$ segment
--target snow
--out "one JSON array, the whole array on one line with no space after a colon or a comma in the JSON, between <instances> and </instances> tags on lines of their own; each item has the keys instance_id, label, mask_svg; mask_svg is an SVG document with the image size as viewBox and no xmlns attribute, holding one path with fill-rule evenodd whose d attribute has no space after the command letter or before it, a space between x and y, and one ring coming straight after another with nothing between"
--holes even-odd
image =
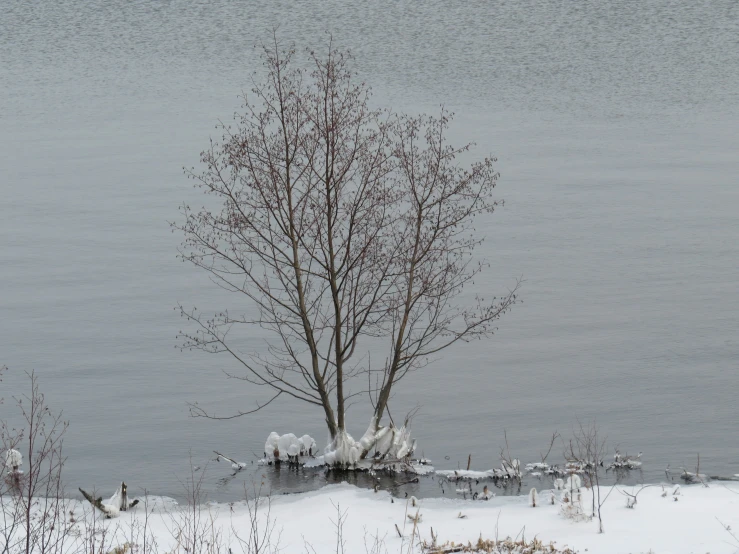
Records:
<instances>
[{"instance_id":1,"label":"snow","mask_svg":"<svg viewBox=\"0 0 739 554\"><path fill-rule=\"evenodd\" d=\"M307 456L313 455L313 453L317 451L317 447L316 442L312 437L306 434L304 435L298 440L300 445L300 455Z\"/></svg>"},{"instance_id":2,"label":"snow","mask_svg":"<svg viewBox=\"0 0 739 554\"><path fill-rule=\"evenodd\" d=\"M672 553L709 552L716 554L735 552L739 546L724 527L739 528L739 485L733 484L726 486L683 486L674 496L675 484L651 486L639 492L638 501L630 510L621 491L633 494L640 488L622 487L602 487L601 496L608 497L602 509L605 533L599 535L597 521L590 519L586 513L579 519L566 517L560 505L549 503L551 491L540 491L537 495L548 500L531 507L532 492L527 496L492 498L487 501L476 500L426 499L412 507L412 498L391 500L390 493L360 489L346 484L329 486L310 493L276 497L271 500L271 516L281 534L280 550L283 554L304 553L306 541L318 552L336 551L333 521L336 521L337 507L346 514L343 535L347 542L345 552L365 552L365 537L377 535L383 539L388 552L408 551L408 541L416 514L421 516L415 524L422 540L431 541L432 527L440 544L450 540L458 543L475 542L480 536L484 539L515 537L525 530L526 539L536 537L547 545L551 540L560 548L567 546L579 552L616 553ZM189 512L186 507L177 505L169 499L152 497L147 500L150 512L148 525L157 540L160 551L169 551L177 545L172 533L173 521ZM70 510L74 512L79 532L95 518L97 527L103 526L120 535L120 545L125 544L127 526L143 522L144 504L143 498L140 505L112 520L105 520L86 503L71 501ZM223 541L236 546L233 530L247 535L250 523L248 507L242 502L228 505L208 504L200 507L222 531ZM588 510L591 503L591 490L581 489L582 505ZM267 507L264 500L258 512L265 518ZM405 537L398 537L396 524Z\"/></svg>"},{"instance_id":3,"label":"snow","mask_svg":"<svg viewBox=\"0 0 739 554\"><path fill-rule=\"evenodd\" d=\"M266 457L274 456L274 452L277 448L278 443L280 438L279 434L275 432L271 432L265 444L264 453Z\"/></svg>"},{"instance_id":4,"label":"snow","mask_svg":"<svg viewBox=\"0 0 739 554\"><path fill-rule=\"evenodd\" d=\"M574 474L569 477L565 483L564 488L567 490L579 490L581 486L581 479L578 475Z\"/></svg>"},{"instance_id":5,"label":"snow","mask_svg":"<svg viewBox=\"0 0 739 554\"><path fill-rule=\"evenodd\" d=\"M354 440L351 435L345 431L341 432L325 449L322 462L327 465L356 466L360 460L362 452L367 451L373 459L403 462L407 462L415 450L416 442L411 438L410 430L404 426L399 428L392 425L378 428L376 418L372 417L367 429L359 441Z\"/></svg>"},{"instance_id":6,"label":"snow","mask_svg":"<svg viewBox=\"0 0 739 554\"><path fill-rule=\"evenodd\" d=\"M408 538L414 525L409 517L422 516L415 524L422 540L431 541L432 527L440 542L474 543L481 535L483 539L514 537L524 532L527 539L537 538L547 544L552 540L559 549L568 546L578 552L617 553L733 553L739 546L724 527L739 528L739 486L733 483L727 486L684 486L674 495L675 484L651 486L639 492L638 503L630 510L621 491L633 494L640 488L620 487L611 492L611 487L602 487L601 496L608 496L602 509L605 533L599 535L597 521L590 519L587 513L579 519L566 518L560 505L549 503L551 491L539 491L539 497L548 499L531 508L531 495L480 500L425 499L414 508L410 499L392 499L389 493L360 489L346 484L329 486L310 493L276 497L271 500L271 516L281 537L280 545L282 554L304 553L306 541L318 552L336 551L333 521L337 518L337 508L346 513L343 535L346 542L345 553L365 552L365 537L377 535L383 539L388 552L421 552L420 548L409 550ZM238 547L231 530L247 535L250 523L248 507L242 502L229 505L208 504L200 507L222 531L223 541ZM157 540L160 551L169 551L177 545L172 533L174 520L188 512L186 507L149 497L149 507L156 505L158 509L151 513L148 523ZM121 546L127 539L125 534L128 524L142 523L144 500L138 506L114 520L103 520L98 511L96 525L119 531ZM82 533L93 517L89 504L74 501L72 506ZM581 489L582 504L587 511L591 503L591 490ZM258 512L265 518L267 507L264 501ZM401 539L395 529L396 525L405 537Z\"/></svg>"},{"instance_id":7,"label":"snow","mask_svg":"<svg viewBox=\"0 0 739 554\"><path fill-rule=\"evenodd\" d=\"M529 505L532 507L537 507L539 504L538 493L536 488L532 488L529 493Z\"/></svg>"},{"instance_id":8,"label":"snow","mask_svg":"<svg viewBox=\"0 0 739 554\"><path fill-rule=\"evenodd\" d=\"M281 435L272 431L265 442L264 458L259 462L270 464L278 460L299 463L308 467L317 467L327 465L338 465L350 469L373 470L380 469L397 472L410 472L422 475L432 473L434 469L427 460L416 460L410 459L416 448L416 441L411 438L409 429L404 426L399 428L392 425L377 428L376 419L372 418L367 429L359 441L355 440L346 430L341 432L327 445L322 456L315 456L317 450L316 441L308 435L298 438L292 433ZM363 460L362 456L364 452L368 454Z\"/></svg>"},{"instance_id":9,"label":"snow","mask_svg":"<svg viewBox=\"0 0 739 554\"><path fill-rule=\"evenodd\" d=\"M468 470L437 470L436 474L450 481L473 480L479 480L494 479L495 475L493 470L484 471Z\"/></svg>"},{"instance_id":10,"label":"snow","mask_svg":"<svg viewBox=\"0 0 739 554\"><path fill-rule=\"evenodd\" d=\"M120 513L120 509L117 505L109 503L103 503L102 505L105 511L106 515L110 518L114 518L118 517Z\"/></svg>"},{"instance_id":11,"label":"snow","mask_svg":"<svg viewBox=\"0 0 739 554\"><path fill-rule=\"evenodd\" d=\"M364 434L360 440L360 445L363 449L369 451L377 443L380 438L380 434L377 429L377 418L373 416L367 429ZM387 434L388 429L382 429L382 438Z\"/></svg>"},{"instance_id":12,"label":"snow","mask_svg":"<svg viewBox=\"0 0 739 554\"><path fill-rule=\"evenodd\" d=\"M111 514L111 516L117 515L122 503L123 489L122 490L123 485L120 485L115 492L104 506L110 506L111 508L115 508L115 514Z\"/></svg>"},{"instance_id":13,"label":"snow","mask_svg":"<svg viewBox=\"0 0 739 554\"><path fill-rule=\"evenodd\" d=\"M494 468L486 471L466 470L439 470L435 473L449 481L472 480L496 480L517 479L521 479L520 463L516 458L510 462L503 460L500 468Z\"/></svg>"},{"instance_id":14,"label":"snow","mask_svg":"<svg viewBox=\"0 0 739 554\"><path fill-rule=\"evenodd\" d=\"M530 463L525 466L525 470L530 472L531 471L546 471L550 469L550 465L545 462L537 462L533 463Z\"/></svg>"},{"instance_id":15,"label":"snow","mask_svg":"<svg viewBox=\"0 0 739 554\"><path fill-rule=\"evenodd\" d=\"M289 449L291 445L295 445L297 448L298 440L295 434L291 433L281 435L278 441L278 447L281 457L288 453Z\"/></svg>"},{"instance_id":16,"label":"snow","mask_svg":"<svg viewBox=\"0 0 739 554\"><path fill-rule=\"evenodd\" d=\"M349 433L343 431L336 436L334 440L326 449L323 456L323 460L324 464L329 465L339 464L346 465L355 465L359 461L361 445L355 441Z\"/></svg>"},{"instance_id":17,"label":"snow","mask_svg":"<svg viewBox=\"0 0 739 554\"><path fill-rule=\"evenodd\" d=\"M21 453L17 450L13 449L8 449L5 454L5 466L9 468L17 468L21 466L23 458Z\"/></svg>"},{"instance_id":18,"label":"snow","mask_svg":"<svg viewBox=\"0 0 739 554\"><path fill-rule=\"evenodd\" d=\"M295 434L291 433L280 435L275 432L271 432L265 443L264 452L265 457L263 461L269 463L277 459L284 461L297 461L299 456L310 457L317 451L316 442L311 436L306 434L299 438Z\"/></svg>"},{"instance_id":19,"label":"snow","mask_svg":"<svg viewBox=\"0 0 739 554\"><path fill-rule=\"evenodd\" d=\"M500 536L516 536L526 526L526 537L536 536L545 542L554 541L561 547L567 545L577 550L602 553L645 552L734 552L737 548L725 543L732 540L716 519L736 529L739 524L739 489L686 487L679 502L661 497L662 487L652 487L639 493L639 502L633 510L627 509L624 497L614 492L603 507L605 534L597 534L597 523L592 521L573 523L560 516L558 508L545 503L534 509L529 507L527 497L509 497L492 499L486 502L442 499L425 499L420 509L423 518L419 525L421 537L430 541L431 527L439 536L439 541L474 542L481 533L484 538L494 538L497 520ZM407 515L406 502L397 500L391 505L387 493L374 493L347 486L333 486L295 499L290 502L273 504L276 521L288 514L300 514L300 523L283 526L283 543L287 552L303 552L301 534L320 552L332 551L334 537L326 529L329 516L335 515L331 501L348 510L345 535L348 539L347 552L364 552L363 529L384 535L389 552L398 552L401 541L394 529L396 522L402 531ZM589 503L590 491L583 490L584 502ZM602 495L608 494L609 488L603 488ZM457 518L460 512L468 517ZM323 525L324 533L316 532ZM411 534L407 526L404 533Z\"/></svg>"}]
</instances>

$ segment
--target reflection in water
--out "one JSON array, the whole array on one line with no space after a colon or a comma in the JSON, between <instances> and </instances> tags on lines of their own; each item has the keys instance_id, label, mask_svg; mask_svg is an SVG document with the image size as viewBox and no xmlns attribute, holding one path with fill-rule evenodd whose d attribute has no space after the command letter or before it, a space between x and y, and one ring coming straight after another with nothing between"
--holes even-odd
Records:
<instances>
[{"instance_id":1,"label":"reflection in water","mask_svg":"<svg viewBox=\"0 0 739 554\"><path fill-rule=\"evenodd\" d=\"M436 475L417 476L404 474L390 475L381 472L373 475L365 471L342 471L323 468L307 468L283 464L279 466L259 466L255 465L242 472L225 476L216 476L219 468L211 466L206 480L214 484L215 500L225 502L241 500L245 494L251 496L255 486L274 495L291 494L315 490L326 485L348 483L361 488L389 491L394 497L401 500L413 496L419 498L438 497L457 498L473 501L477 492L477 499L482 501L483 488L487 485L495 496L508 496L526 493L533 487L541 491L553 488L554 477L534 477L524 476L521 481L513 480L506 481L478 480L453 482ZM644 474L639 470L604 473L600 481L602 485L620 484L635 485L644 482Z\"/></svg>"},{"instance_id":2,"label":"reflection in water","mask_svg":"<svg viewBox=\"0 0 739 554\"><path fill-rule=\"evenodd\" d=\"M392 409L399 413L422 403L413 427L420 449L441 468L464 466L470 452L477 469L494 467L507 429L512 449L524 462L536 460L555 429L565 435L577 420L597 419L612 446L645 451L644 481L659 482L667 465L693 467L698 452L706 472L738 474L739 442L726 439L736 435L739 344L737 269L739 254L739 47L739 1L518 0L514 2L425 2L309 0L294 2L216 0L194 3L154 0L2 0L0 8L0 361L12 368L2 382L0 417L9 415L8 397L25 392L23 371L35 369L50 404L68 417L66 480L70 486L112 491L123 478L132 488L180 498L189 452L202 465L216 448L240 460L258 459L269 431L308 433L327 444L321 413L305 405L283 402L249 418L220 422L190 419L186 402L196 402L225 416L263 402L261 391L222 377L222 370L237 371L224 360L174 349L181 323L173 308L179 301L212 312L250 309L175 259L179 240L168 228L182 202L201 205L181 169L197 164L218 119L228 121L259 63L253 45L278 25L280 36L300 49L321 46L329 30L337 43L355 51L359 76L374 87L373 102L407 112L436 111L441 103L457 114L452 130L455 144L477 141L473 156L497 155L501 174L498 190L506 205L477 228L486 238L481 251L493 265L487 278L474 283L481 296L504 289L518 276L524 276L523 304L502 321L496 338L451 350L399 386ZM228 468L210 462L204 486L212 499L238 498L251 478L263 479L279 493L305 490L344 479L371 488L368 475L250 467L223 483ZM402 487L381 476L393 494L436 495L443 487L432 476ZM370 415L361 401L349 413L353 435L362 435ZM254 332L239 345L245 352L264 347L263 337Z\"/></svg>"}]
</instances>

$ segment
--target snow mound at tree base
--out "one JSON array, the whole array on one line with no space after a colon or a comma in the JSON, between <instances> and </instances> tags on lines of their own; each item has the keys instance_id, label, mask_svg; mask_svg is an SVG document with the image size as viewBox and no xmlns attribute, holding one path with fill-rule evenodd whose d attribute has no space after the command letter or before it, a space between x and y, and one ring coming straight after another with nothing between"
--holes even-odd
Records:
<instances>
[{"instance_id":1,"label":"snow mound at tree base","mask_svg":"<svg viewBox=\"0 0 739 554\"><path fill-rule=\"evenodd\" d=\"M428 474L434 471L428 460L413 460L412 455L416 447L416 441L411 438L410 431L405 425L399 428L391 424L384 427L377 426L377 419L372 418L368 427L361 439L357 441L346 431L340 432L328 445L321 456L315 456L317 450L315 440L307 435L299 438L291 432L282 436L273 431L266 440L264 459L259 462L269 464L279 461L301 464L306 467L317 467L326 466L373 471L378 470L419 474Z\"/></svg>"}]
</instances>

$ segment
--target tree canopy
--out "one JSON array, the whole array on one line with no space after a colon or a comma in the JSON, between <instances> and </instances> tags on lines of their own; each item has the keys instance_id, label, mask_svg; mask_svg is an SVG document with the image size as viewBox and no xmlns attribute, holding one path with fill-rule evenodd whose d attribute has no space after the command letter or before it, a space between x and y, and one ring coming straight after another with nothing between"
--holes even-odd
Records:
<instances>
[{"instance_id":1,"label":"tree canopy","mask_svg":"<svg viewBox=\"0 0 739 554\"><path fill-rule=\"evenodd\" d=\"M203 169L186 172L204 192L217 198L218 210L181 208L182 220L172 225L184 234L181 257L209 273L218 286L248 299L255 309L245 315L226 310L209 317L180 305L181 315L192 323L181 333L183 347L230 355L240 369L239 378L273 392L266 401L235 416L257 411L279 397L290 397L322 408L332 440L345 433L347 401L357 395L368 395L374 410L373 423L378 430L395 384L411 371L423 367L453 343L492 336L497 320L516 302L517 282L501 296L491 298L473 289L473 279L490 265L472 254L485 238L475 230L474 221L502 203L492 196L499 176L491 156L465 167L457 158L471 146L453 147L446 139L452 115L443 109L438 116L410 116L370 107L370 88L352 73L352 57L330 43L324 53L306 52L310 68L298 63L295 49L282 47L277 40L261 49L265 76L256 80L234 125L223 127L223 137L200 155ZM267 330L272 338L264 350L243 354L237 343L252 325ZM385 348L380 362L373 368L365 355L370 346ZM457 301L467 287L474 291L462 305ZM208 413L196 407L197 416Z\"/></svg>"}]
</instances>

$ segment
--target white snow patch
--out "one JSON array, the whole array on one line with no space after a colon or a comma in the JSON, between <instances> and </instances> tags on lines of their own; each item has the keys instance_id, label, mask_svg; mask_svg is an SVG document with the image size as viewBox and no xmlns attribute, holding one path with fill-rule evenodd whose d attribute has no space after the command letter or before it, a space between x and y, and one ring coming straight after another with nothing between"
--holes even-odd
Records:
<instances>
[{"instance_id":1,"label":"white snow patch","mask_svg":"<svg viewBox=\"0 0 739 554\"><path fill-rule=\"evenodd\" d=\"M576 474L572 474L566 481L564 486L565 490L570 490L579 491L581 484L581 478Z\"/></svg>"},{"instance_id":2,"label":"white snow patch","mask_svg":"<svg viewBox=\"0 0 739 554\"><path fill-rule=\"evenodd\" d=\"M419 461L413 461L411 457L416 447L416 442L410 437L410 430L405 427L397 428L391 425L377 429L376 420L372 418L367 429L361 438L357 441L346 431L339 433L324 450L324 454L313 461L306 462L306 467L312 467L324 465L339 465L352 469L373 469L381 465L384 469L401 472L406 471L422 474L433 472L433 468L429 465L427 460ZM362 454L366 452L366 457L362 460ZM419 470L415 471L416 466Z\"/></svg>"},{"instance_id":3,"label":"white snow patch","mask_svg":"<svg viewBox=\"0 0 739 554\"><path fill-rule=\"evenodd\" d=\"M275 432L271 432L265 443L264 453L265 457L261 462L271 463L277 459L284 461L298 461L299 457L309 458L317 452L316 442L311 436L306 434L299 438L295 434L291 433L280 435Z\"/></svg>"},{"instance_id":4,"label":"white snow patch","mask_svg":"<svg viewBox=\"0 0 739 554\"><path fill-rule=\"evenodd\" d=\"M473 480L479 480L492 479L494 478L494 474L493 470L484 471L464 470L437 470L436 474L445 478L450 481Z\"/></svg>"},{"instance_id":5,"label":"white snow patch","mask_svg":"<svg viewBox=\"0 0 739 554\"><path fill-rule=\"evenodd\" d=\"M21 466L23 462L23 458L21 453L17 450L13 449L8 449L5 454L5 466L12 469L17 468Z\"/></svg>"},{"instance_id":6,"label":"white snow patch","mask_svg":"<svg viewBox=\"0 0 739 554\"><path fill-rule=\"evenodd\" d=\"M486 471L464 470L437 470L436 474L445 478L450 481L469 480L483 480L488 479L496 480L521 479L520 463L516 458L510 463L503 461L500 468L494 468Z\"/></svg>"},{"instance_id":7,"label":"white snow patch","mask_svg":"<svg viewBox=\"0 0 739 554\"><path fill-rule=\"evenodd\" d=\"M287 454L290 446L295 444L299 448L298 444L298 440L295 434L291 433L288 433L281 436L278 441L278 448L280 452L280 456L283 457Z\"/></svg>"},{"instance_id":8,"label":"white snow patch","mask_svg":"<svg viewBox=\"0 0 739 554\"><path fill-rule=\"evenodd\" d=\"M316 442L311 436L306 434L302 436L299 440L300 450L299 454L302 456L311 456L317 452L317 447Z\"/></svg>"},{"instance_id":9,"label":"white snow patch","mask_svg":"<svg viewBox=\"0 0 739 554\"><path fill-rule=\"evenodd\" d=\"M266 441L265 446L265 450L264 452L266 457L274 457L274 451L277 449L280 436L277 432L271 432Z\"/></svg>"},{"instance_id":10,"label":"white snow patch","mask_svg":"<svg viewBox=\"0 0 739 554\"><path fill-rule=\"evenodd\" d=\"M541 462L534 463L530 463L525 466L525 471L529 472L536 471L546 471L550 469L549 463Z\"/></svg>"}]
</instances>

